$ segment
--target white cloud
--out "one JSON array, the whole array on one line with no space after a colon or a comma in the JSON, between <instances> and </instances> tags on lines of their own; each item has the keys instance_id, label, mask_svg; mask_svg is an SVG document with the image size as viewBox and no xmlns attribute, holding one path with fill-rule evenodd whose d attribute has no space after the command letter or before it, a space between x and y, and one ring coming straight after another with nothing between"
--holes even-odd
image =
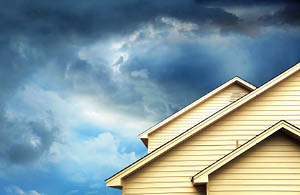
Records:
<instances>
[{"instance_id":1,"label":"white cloud","mask_svg":"<svg viewBox=\"0 0 300 195\"><path fill-rule=\"evenodd\" d=\"M148 79L148 70L146 69L142 69L140 70L136 70L131 72L131 76L140 78L144 79Z\"/></svg>"},{"instance_id":2,"label":"white cloud","mask_svg":"<svg viewBox=\"0 0 300 195\"><path fill-rule=\"evenodd\" d=\"M85 195L92 195L99 194L99 192L97 191L88 191L90 192L86 192Z\"/></svg>"},{"instance_id":3,"label":"white cloud","mask_svg":"<svg viewBox=\"0 0 300 195\"><path fill-rule=\"evenodd\" d=\"M98 188L100 183L94 183L100 181L104 179L112 170L117 170L130 163L136 160L137 158L134 152L121 152L121 149L119 145L119 141L110 133L101 133L97 137L85 138L77 137L72 140L68 140L67 146L60 148L59 154L59 159L57 159L57 163L61 170L65 174L67 179L76 182L83 183L90 182L94 184L89 188Z\"/></svg>"},{"instance_id":4,"label":"white cloud","mask_svg":"<svg viewBox=\"0 0 300 195\"><path fill-rule=\"evenodd\" d=\"M33 190L25 191L18 186L7 186L5 187L6 195L43 195L43 194L38 192L35 190Z\"/></svg>"},{"instance_id":5,"label":"white cloud","mask_svg":"<svg viewBox=\"0 0 300 195\"><path fill-rule=\"evenodd\" d=\"M66 193L68 194L76 194L80 191L78 190L72 190L68 192Z\"/></svg>"},{"instance_id":6,"label":"white cloud","mask_svg":"<svg viewBox=\"0 0 300 195\"><path fill-rule=\"evenodd\" d=\"M147 120L147 118L143 118L130 113L130 110L125 109L112 104L114 103L103 98L102 101L97 100L92 97L80 96L74 96L71 100L75 105L75 102L78 108L81 112L82 120L88 121L90 124L94 124L106 130L118 133L120 136L129 137L134 137L140 132L154 122Z\"/></svg>"},{"instance_id":7,"label":"white cloud","mask_svg":"<svg viewBox=\"0 0 300 195\"><path fill-rule=\"evenodd\" d=\"M34 190L30 190L28 193L28 195L43 195Z\"/></svg>"},{"instance_id":8,"label":"white cloud","mask_svg":"<svg viewBox=\"0 0 300 195\"><path fill-rule=\"evenodd\" d=\"M16 186L7 186L6 185L5 190L7 194L8 195L16 195L14 194L19 195L25 195L25 193L20 187Z\"/></svg>"},{"instance_id":9,"label":"white cloud","mask_svg":"<svg viewBox=\"0 0 300 195\"><path fill-rule=\"evenodd\" d=\"M53 144L48 155L44 157L43 162L39 165L43 168L43 163L53 162L65 174L67 179L78 182L88 182L86 181L98 182L104 179L104 175L110 170L116 170L134 161L138 158L134 152L124 151L125 146L119 147L121 137L126 137L132 139L133 135L136 137L136 132L142 127L147 127L147 123L120 112L116 112L113 108L108 108L112 105L109 104L105 106L105 102L98 103L88 97L82 96L63 97L59 96L57 92L44 90L35 85L26 85L23 89L22 88L12 100L8 109L7 114L12 118L20 118L28 116L32 119L38 118L50 109L60 125L62 133L61 134L62 137L61 142ZM99 132L92 132L93 136L82 136L76 129L76 127L83 124L87 124L99 128ZM35 190L24 192L24 195L38 195ZM38 146L40 141L33 137L31 140L32 144ZM83 133L89 134L90 129L87 127ZM15 189L20 191L19 194L23 194L20 188ZM118 135L116 138L112 133ZM18 101L18 105L13 104ZM36 100L34 103L32 100Z\"/></svg>"},{"instance_id":10,"label":"white cloud","mask_svg":"<svg viewBox=\"0 0 300 195\"><path fill-rule=\"evenodd\" d=\"M191 32L199 29L199 26L197 24L189 22L183 22L177 19L169 17L162 17L161 20L162 22L171 26L172 27L171 30L173 31L170 31L176 34L176 35L180 35L182 32L183 31Z\"/></svg>"},{"instance_id":11,"label":"white cloud","mask_svg":"<svg viewBox=\"0 0 300 195\"><path fill-rule=\"evenodd\" d=\"M90 183L89 188L94 189L100 188L102 185L99 183L93 183L95 184L91 184Z\"/></svg>"}]
</instances>

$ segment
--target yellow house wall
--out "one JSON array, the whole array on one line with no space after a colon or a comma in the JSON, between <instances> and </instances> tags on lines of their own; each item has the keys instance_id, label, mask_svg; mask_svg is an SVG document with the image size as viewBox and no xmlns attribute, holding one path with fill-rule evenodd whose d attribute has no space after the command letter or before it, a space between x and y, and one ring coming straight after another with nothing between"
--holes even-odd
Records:
<instances>
[{"instance_id":1,"label":"yellow house wall","mask_svg":"<svg viewBox=\"0 0 300 195\"><path fill-rule=\"evenodd\" d=\"M299 142L289 137L285 133L278 132L265 140L239 157L210 175L209 174L208 191L208 195L252 195L261 194L266 195L271 194L292 195L300 194L300 147Z\"/></svg>"},{"instance_id":2,"label":"yellow house wall","mask_svg":"<svg viewBox=\"0 0 300 195\"><path fill-rule=\"evenodd\" d=\"M211 97L185 113L182 115L163 126L152 133L149 134L148 141L148 152L150 152L178 135L184 131L195 125L211 115L227 105L231 103L241 97L249 93L249 91L242 87L237 84L232 84L220 92Z\"/></svg>"},{"instance_id":3,"label":"yellow house wall","mask_svg":"<svg viewBox=\"0 0 300 195\"><path fill-rule=\"evenodd\" d=\"M201 194L191 185L191 177L209 165L236 148L236 139L241 144L254 137L280 120L286 120L299 127L300 127L300 72L298 72L288 78L236 110L209 127L202 130L196 135L172 149L154 161L150 163L140 170L123 179L123 188L126 195L131 194L177 194Z\"/></svg>"}]
</instances>

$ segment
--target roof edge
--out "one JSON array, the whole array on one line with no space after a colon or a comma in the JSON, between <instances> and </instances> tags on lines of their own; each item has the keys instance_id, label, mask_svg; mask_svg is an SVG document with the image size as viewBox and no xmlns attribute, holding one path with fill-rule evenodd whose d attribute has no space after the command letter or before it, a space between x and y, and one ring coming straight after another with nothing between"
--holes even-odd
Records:
<instances>
[{"instance_id":1,"label":"roof edge","mask_svg":"<svg viewBox=\"0 0 300 195\"><path fill-rule=\"evenodd\" d=\"M202 170L192 177L192 181L194 185L204 184L208 182L208 177L209 175L233 160L244 153L258 144L276 132L281 130L283 129L299 137L300 137L300 130L299 128L284 120L281 120L259 134L245 143L226 155L221 158Z\"/></svg>"}]
</instances>

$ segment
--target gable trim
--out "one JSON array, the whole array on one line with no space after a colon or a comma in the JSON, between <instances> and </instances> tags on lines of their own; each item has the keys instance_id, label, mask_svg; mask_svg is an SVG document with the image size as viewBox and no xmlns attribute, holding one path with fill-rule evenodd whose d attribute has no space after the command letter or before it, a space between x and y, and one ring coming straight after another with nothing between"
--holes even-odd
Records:
<instances>
[{"instance_id":1,"label":"gable trim","mask_svg":"<svg viewBox=\"0 0 300 195\"><path fill-rule=\"evenodd\" d=\"M140 138L147 147L148 145L148 135L156 130L172 121L181 115L185 113L198 105L202 103L214 95L215 95L229 86L233 84L237 84L242 87L246 89L250 92L254 91L257 87L237 76L230 80L200 98L192 103L183 108L177 112L171 115L165 119L148 129L140 134Z\"/></svg>"},{"instance_id":2,"label":"gable trim","mask_svg":"<svg viewBox=\"0 0 300 195\"><path fill-rule=\"evenodd\" d=\"M121 183L122 178L126 176L140 168L158 157L162 154L166 152L180 143L191 137L198 132L203 129L211 125L215 122L242 105L247 102L253 99L268 89L272 87L281 81L287 78L300 69L300 63L296 64L287 70L261 86L251 93L248 94L235 101L199 123L162 145L143 157L122 170L105 180L107 186L119 188L122 186L122 181Z\"/></svg>"},{"instance_id":3,"label":"gable trim","mask_svg":"<svg viewBox=\"0 0 300 195\"><path fill-rule=\"evenodd\" d=\"M208 177L209 175L228 163L229 163L236 158L255 146L276 132L284 129L284 130L289 132L297 136L298 137L300 137L300 130L299 128L284 120L278 122L250 140L223 157L213 163L192 177L192 181L194 185L203 184L207 183L208 181Z\"/></svg>"}]
</instances>

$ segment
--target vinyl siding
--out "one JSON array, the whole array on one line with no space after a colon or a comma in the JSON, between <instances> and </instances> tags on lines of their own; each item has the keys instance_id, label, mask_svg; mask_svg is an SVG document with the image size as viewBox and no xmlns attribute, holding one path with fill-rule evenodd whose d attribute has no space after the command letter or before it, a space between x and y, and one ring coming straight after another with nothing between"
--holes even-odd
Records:
<instances>
[{"instance_id":1,"label":"vinyl siding","mask_svg":"<svg viewBox=\"0 0 300 195\"><path fill-rule=\"evenodd\" d=\"M239 108L235 111L229 114L209 127L200 131L199 133L167 152L160 157L148 164L143 168L123 179L123 189L126 195L131 194L175 194L174 190L179 194L199 194L191 182L191 177L232 150L236 148L236 139L241 144L268 128L280 120L286 120L299 127L300 127L300 72L296 73ZM251 161L255 162L255 158Z\"/></svg>"},{"instance_id":2,"label":"vinyl siding","mask_svg":"<svg viewBox=\"0 0 300 195\"><path fill-rule=\"evenodd\" d=\"M184 131L190 128L203 120L219 110L229 104L250 92L248 90L234 83L226 88L190 110L158 129L152 133L149 134L148 143L148 152L150 152L178 135Z\"/></svg>"},{"instance_id":3,"label":"vinyl siding","mask_svg":"<svg viewBox=\"0 0 300 195\"><path fill-rule=\"evenodd\" d=\"M278 132L251 149L210 175L209 174L208 191L208 195L232 195L239 194L237 195L274 194L279 194L283 195L288 194L300 194L300 148L299 141L296 141L285 134L280 132Z\"/></svg>"}]
</instances>

